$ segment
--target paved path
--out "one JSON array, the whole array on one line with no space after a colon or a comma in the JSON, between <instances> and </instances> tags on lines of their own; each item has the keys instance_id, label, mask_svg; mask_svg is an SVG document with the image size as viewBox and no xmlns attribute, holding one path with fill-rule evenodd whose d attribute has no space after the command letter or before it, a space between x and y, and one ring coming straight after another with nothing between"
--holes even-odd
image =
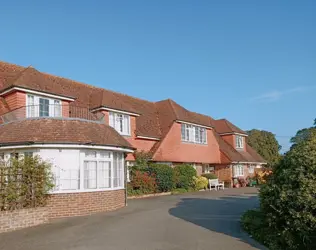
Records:
<instances>
[{"instance_id":1,"label":"paved path","mask_svg":"<svg viewBox=\"0 0 316 250\"><path fill-rule=\"evenodd\" d=\"M98 214L90 216L59 220L52 223L9 233L0 234L0 249L17 250L117 250L192 250L212 249L216 250L225 249L263 249L241 230L239 224L240 215L246 210L258 206L258 200L255 188L242 188L222 191L200 192L189 194L149 198L141 200L130 200L128 207L115 212Z\"/></svg>"}]
</instances>

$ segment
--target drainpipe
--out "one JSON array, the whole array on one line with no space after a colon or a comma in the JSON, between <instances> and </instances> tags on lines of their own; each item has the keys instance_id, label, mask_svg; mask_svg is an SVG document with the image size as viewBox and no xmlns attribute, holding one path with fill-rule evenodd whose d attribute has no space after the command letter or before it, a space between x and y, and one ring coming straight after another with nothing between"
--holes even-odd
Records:
<instances>
[{"instance_id":1,"label":"drainpipe","mask_svg":"<svg viewBox=\"0 0 316 250\"><path fill-rule=\"evenodd\" d=\"M127 153L124 153L124 176L125 176L124 180L125 184L124 182L125 188L125 206L129 205L127 203L127 163L125 159L127 158Z\"/></svg>"}]
</instances>

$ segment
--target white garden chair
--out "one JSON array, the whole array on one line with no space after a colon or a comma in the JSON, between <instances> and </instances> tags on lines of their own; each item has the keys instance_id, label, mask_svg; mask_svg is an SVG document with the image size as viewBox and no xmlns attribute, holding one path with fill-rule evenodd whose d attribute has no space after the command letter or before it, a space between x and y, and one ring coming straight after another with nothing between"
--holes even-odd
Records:
<instances>
[{"instance_id":1,"label":"white garden chair","mask_svg":"<svg viewBox=\"0 0 316 250\"><path fill-rule=\"evenodd\" d=\"M223 189L224 191L224 182L219 182L219 179L209 179L209 182L210 190L216 190Z\"/></svg>"}]
</instances>

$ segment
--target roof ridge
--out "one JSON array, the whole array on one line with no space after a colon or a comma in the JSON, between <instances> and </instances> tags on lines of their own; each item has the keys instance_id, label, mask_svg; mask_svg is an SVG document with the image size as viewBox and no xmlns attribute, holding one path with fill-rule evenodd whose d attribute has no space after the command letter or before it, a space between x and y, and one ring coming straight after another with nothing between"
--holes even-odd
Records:
<instances>
[{"instance_id":1,"label":"roof ridge","mask_svg":"<svg viewBox=\"0 0 316 250\"><path fill-rule=\"evenodd\" d=\"M12 79L9 83L9 85L14 85L14 84L27 70L31 68L31 66L27 66L29 67L24 67L23 70L22 70L16 74L18 75ZM34 69L33 66L32 68Z\"/></svg>"},{"instance_id":2,"label":"roof ridge","mask_svg":"<svg viewBox=\"0 0 316 250\"><path fill-rule=\"evenodd\" d=\"M169 104L171 107L173 113L176 119L178 119L178 117L173 104L174 101L172 99L168 98L167 100Z\"/></svg>"}]
</instances>

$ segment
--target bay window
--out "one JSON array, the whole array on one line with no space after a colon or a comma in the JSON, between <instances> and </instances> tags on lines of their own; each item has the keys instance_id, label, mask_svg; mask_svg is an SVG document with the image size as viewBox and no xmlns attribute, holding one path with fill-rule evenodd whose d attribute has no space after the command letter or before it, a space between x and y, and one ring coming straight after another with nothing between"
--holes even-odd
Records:
<instances>
[{"instance_id":1,"label":"bay window","mask_svg":"<svg viewBox=\"0 0 316 250\"><path fill-rule=\"evenodd\" d=\"M198 144L207 144L207 142L206 129L202 127L192 125L183 123L182 125L181 123L181 137L182 141L186 142L190 142Z\"/></svg>"},{"instance_id":2,"label":"bay window","mask_svg":"<svg viewBox=\"0 0 316 250\"><path fill-rule=\"evenodd\" d=\"M131 116L127 115L113 112L109 112L109 125L122 135L130 135L130 117Z\"/></svg>"},{"instance_id":3,"label":"bay window","mask_svg":"<svg viewBox=\"0 0 316 250\"><path fill-rule=\"evenodd\" d=\"M236 147L237 149L241 149L244 148L243 137L244 136L236 135L235 134L236 143Z\"/></svg>"},{"instance_id":4,"label":"bay window","mask_svg":"<svg viewBox=\"0 0 316 250\"><path fill-rule=\"evenodd\" d=\"M73 166L65 165L63 169L58 167L57 168L57 174L55 175L56 183L55 192L76 191L91 191L95 190L99 191L103 190L124 188L124 157L123 153L117 152L90 150L86 150L84 151L80 151L80 163L77 167Z\"/></svg>"},{"instance_id":5,"label":"bay window","mask_svg":"<svg viewBox=\"0 0 316 250\"><path fill-rule=\"evenodd\" d=\"M26 116L27 118L32 117L61 117L62 115L62 110L61 101L59 100L42 97L34 95L27 95L27 100L26 107L27 105L26 112Z\"/></svg>"}]
</instances>

